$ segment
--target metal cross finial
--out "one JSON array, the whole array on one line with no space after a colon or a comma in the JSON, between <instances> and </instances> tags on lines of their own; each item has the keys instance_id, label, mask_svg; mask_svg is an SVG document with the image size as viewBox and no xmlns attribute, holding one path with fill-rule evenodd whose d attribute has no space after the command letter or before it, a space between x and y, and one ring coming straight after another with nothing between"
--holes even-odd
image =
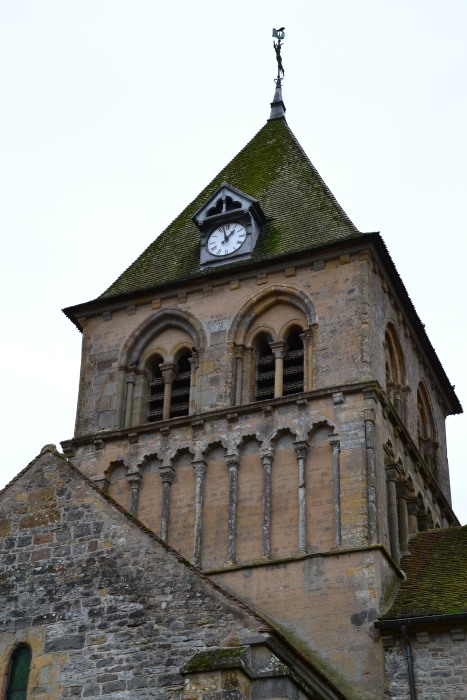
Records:
<instances>
[{"instance_id":1,"label":"metal cross finial","mask_svg":"<svg viewBox=\"0 0 467 700\"><path fill-rule=\"evenodd\" d=\"M281 80L284 76L284 71L281 54L282 42L285 36L285 29L286 28L282 27L278 29L273 28L272 34L273 38L277 38L278 40L276 43L274 40L273 45L275 50L278 67L278 71L276 80L276 84L280 87Z\"/></svg>"}]
</instances>

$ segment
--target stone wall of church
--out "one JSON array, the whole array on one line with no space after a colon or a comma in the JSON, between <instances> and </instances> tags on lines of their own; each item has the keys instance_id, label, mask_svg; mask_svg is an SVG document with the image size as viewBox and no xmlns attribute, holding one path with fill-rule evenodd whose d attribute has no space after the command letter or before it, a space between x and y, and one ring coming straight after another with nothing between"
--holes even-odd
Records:
<instances>
[{"instance_id":1,"label":"stone wall of church","mask_svg":"<svg viewBox=\"0 0 467 700\"><path fill-rule=\"evenodd\" d=\"M227 408L235 403L236 360L239 350L243 355L241 403L250 403L256 365L251 357L254 338L261 331L279 341L293 322L307 332L307 389L322 389L371 379L370 357L361 351L361 328L369 303L366 290L366 267L357 256L344 255L327 261L317 261L295 267L270 268L259 275L245 273L239 278L228 276L209 287L190 284L182 291L168 292L159 298L145 298L128 306L118 307L83 320L83 357L75 436L124 427L126 421L135 427L147 421L147 363L152 355L160 356L165 362L174 360L181 347L196 348L196 388L191 413ZM132 385L131 411L125 417L129 381Z\"/></svg>"},{"instance_id":2,"label":"stone wall of church","mask_svg":"<svg viewBox=\"0 0 467 700\"><path fill-rule=\"evenodd\" d=\"M221 647L235 647L259 633L260 621L231 601L143 530L118 511L78 475L63 464L63 459L47 453L1 495L0 536L0 672L5 684L10 655L18 644L27 644L33 650L29 685L31 697L53 700L72 697L138 699L180 697L184 682L180 670L196 652Z\"/></svg>"},{"instance_id":3,"label":"stone wall of church","mask_svg":"<svg viewBox=\"0 0 467 700\"><path fill-rule=\"evenodd\" d=\"M279 628L287 631L297 642L298 648L318 659L326 673L332 674L334 670L350 687L358 685L357 699L381 700L384 695L384 655L378 632L374 628L374 621L380 614L386 600L400 580L385 552L380 548L373 548L312 555L283 564L266 561L254 567L220 571L211 575L222 587L240 597L275 621Z\"/></svg>"},{"instance_id":4,"label":"stone wall of church","mask_svg":"<svg viewBox=\"0 0 467 700\"><path fill-rule=\"evenodd\" d=\"M450 501L450 487L446 443L445 423L447 411L438 380L435 376L407 315L399 304L390 285L379 267L374 262L370 267L370 282L373 320L370 331L372 337L373 355L372 364L374 377L386 391L388 398L419 451L422 458L426 458L427 464L435 477L446 498ZM426 394L427 406L433 422L432 446L424 445L422 440L419 411L419 392L421 388ZM388 377L388 353L380 350L386 343L384 335L389 332L393 339L394 347L393 351L399 356L393 360L399 365L399 377Z\"/></svg>"},{"instance_id":5,"label":"stone wall of church","mask_svg":"<svg viewBox=\"0 0 467 700\"><path fill-rule=\"evenodd\" d=\"M251 562L265 557L278 559L308 552L327 551L337 548L365 546L368 541L367 463L363 412L366 402L358 391L329 397L297 400L289 397L272 401L267 408L254 404L228 412L220 412L195 418L178 419L164 430L150 429L136 433L125 431L102 436L102 440L76 442L68 446L71 459L84 472L99 483L114 498L188 558L209 569L225 566L234 562Z\"/></svg>"},{"instance_id":6,"label":"stone wall of church","mask_svg":"<svg viewBox=\"0 0 467 700\"><path fill-rule=\"evenodd\" d=\"M410 642L413 661L415 687L418 700L464 700L467 686L467 656L465 624L456 625L453 620L451 629L438 630L434 628L415 631L410 631ZM405 641L400 637L392 637L388 635L384 639L386 649L385 660L387 683L386 697L392 700L406 700L409 696L409 682Z\"/></svg>"}]
</instances>

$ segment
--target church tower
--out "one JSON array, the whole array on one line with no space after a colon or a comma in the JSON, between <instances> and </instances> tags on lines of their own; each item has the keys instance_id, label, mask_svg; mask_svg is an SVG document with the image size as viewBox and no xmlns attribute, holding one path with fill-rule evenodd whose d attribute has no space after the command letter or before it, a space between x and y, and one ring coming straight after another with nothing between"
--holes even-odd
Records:
<instances>
[{"instance_id":1,"label":"church tower","mask_svg":"<svg viewBox=\"0 0 467 700\"><path fill-rule=\"evenodd\" d=\"M279 73L270 117L260 131L99 298L64 310L83 335L82 363L75 435L61 445L73 463L134 516L224 588L259 611L351 698L382 698L384 655L373 624L388 604L402 576L399 566L411 536L420 531L459 524L451 507L444 418L462 410L379 233L361 233L344 212L304 152L287 123Z\"/></svg>"}]
</instances>

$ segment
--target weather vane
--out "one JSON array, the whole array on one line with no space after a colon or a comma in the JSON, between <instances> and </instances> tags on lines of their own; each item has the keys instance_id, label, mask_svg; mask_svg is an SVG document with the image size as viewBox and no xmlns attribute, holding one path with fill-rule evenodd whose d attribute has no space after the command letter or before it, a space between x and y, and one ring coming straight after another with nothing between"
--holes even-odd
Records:
<instances>
[{"instance_id":1,"label":"weather vane","mask_svg":"<svg viewBox=\"0 0 467 700\"><path fill-rule=\"evenodd\" d=\"M274 40L273 45L275 50L278 69L277 77L275 80L276 84L280 87L281 80L284 76L284 71L281 54L282 42L285 36L285 29L286 28L282 27L278 29L273 28L272 34L273 38L278 39L277 43Z\"/></svg>"}]
</instances>

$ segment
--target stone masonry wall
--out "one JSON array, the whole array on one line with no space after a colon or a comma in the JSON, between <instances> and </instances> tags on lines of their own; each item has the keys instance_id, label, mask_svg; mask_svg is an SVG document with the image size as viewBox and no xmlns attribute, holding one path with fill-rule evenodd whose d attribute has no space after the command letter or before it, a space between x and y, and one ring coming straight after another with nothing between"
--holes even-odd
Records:
<instances>
[{"instance_id":1,"label":"stone masonry wall","mask_svg":"<svg viewBox=\"0 0 467 700\"><path fill-rule=\"evenodd\" d=\"M467 683L467 652L464 628L460 625L449 630L441 631L436 630L412 632L410 636L412 650L416 691L418 700L465 700ZM387 681L387 689L385 697L392 700L406 700L409 696L409 687L405 643L403 639L387 637L385 641L387 648L385 655L385 662Z\"/></svg>"},{"instance_id":2,"label":"stone masonry wall","mask_svg":"<svg viewBox=\"0 0 467 700\"><path fill-rule=\"evenodd\" d=\"M240 640L258 633L260 622L222 594L178 558L109 503L59 457L48 452L1 494L0 536L0 669L5 673L12 650L17 643L28 643L33 651L29 687L32 697L42 700L73 697L137 699L178 697L184 681L178 670L198 651L209 647L238 645Z\"/></svg>"}]
</instances>

